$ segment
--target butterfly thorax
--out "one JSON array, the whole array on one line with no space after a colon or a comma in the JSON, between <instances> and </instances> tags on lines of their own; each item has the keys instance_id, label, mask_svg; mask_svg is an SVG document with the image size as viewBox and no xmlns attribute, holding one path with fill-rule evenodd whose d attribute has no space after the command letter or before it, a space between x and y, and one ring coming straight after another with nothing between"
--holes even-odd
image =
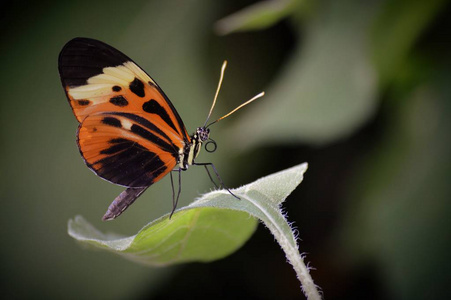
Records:
<instances>
[{"instance_id":1,"label":"butterfly thorax","mask_svg":"<svg viewBox=\"0 0 451 300\"><path fill-rule=\"evenodd\" d=\"M208 128L202 127L198 127L195 132L191 137L191 143L185 145L184 149L179 154L178 165L182 170L186 170L189 166L193 164L195 159L199 154L202 147L202 143L208 139L210 131Z\"/></svg>"}]
</instances>

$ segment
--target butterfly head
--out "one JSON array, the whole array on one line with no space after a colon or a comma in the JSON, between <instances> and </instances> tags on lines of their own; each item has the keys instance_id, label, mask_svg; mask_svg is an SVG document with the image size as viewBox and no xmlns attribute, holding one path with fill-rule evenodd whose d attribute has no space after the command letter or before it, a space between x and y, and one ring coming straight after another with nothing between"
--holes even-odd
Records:
<instances>
[{"instance_id":1,"label":"butterfly head","mask_svg":"<svg viewBox=\"0 0 451 300\"><path fill-rule=\"evenodd\" d=\"M202 143L206 141L205 148L207 152L213 152L216 150L217 146L216 142L209 137L210 131L208 127L212 125L229 116L239 109L264 95L264 92L262 92L251 99L240 105L233 110L227 114L210 123L208 123L210 117L214 108L220 89L222 83L227 62L225 60L222 66L220 77L217 89L215 94L214 99L206 120L203 126L197 128L195 133L191 137L191 143L186 145L184 149L179 158L179 164L182 169L186 169L190 165L194 164L194 160L198 155L202 147Z\"/></svg>"},{"instance_id":2,"label":"butterfly head","mask_svg":"<svg viewBox=\"0 0 451 300\"><path fill-rule=\"evenodd\" d=\"M203 142L209 139L210 129L209 129L205 127L198 127L196 130L196 134L201 142Z\"/></svg>"},{"instance_id":3,"label":"butterfly head","mask_svg":"<svg viewBox=\"0 0 451 300\"><path fill-rule=\"evenodd\" d=\"M204 127L199 127L197 128L195 133L192 137L192 147L194 151L194 158L196 158L200 151L202 146L202 143L208 140L212 140L209 137L210 131L211 130L207 128L203 126ZM206 143L209 145L210 141ZM207 151L210 152L212 151Z\"/></svg>"}]
</instances>

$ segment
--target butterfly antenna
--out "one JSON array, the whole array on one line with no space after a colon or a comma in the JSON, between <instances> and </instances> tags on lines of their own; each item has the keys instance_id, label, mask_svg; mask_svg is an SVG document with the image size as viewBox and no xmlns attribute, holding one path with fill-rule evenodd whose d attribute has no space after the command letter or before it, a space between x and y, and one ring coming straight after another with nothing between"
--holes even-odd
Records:
<instances>
[{"instance_id":1,"label":"butterfly antenna","mask_svg":"<svg viewBox=\"0 0 451 300\"><path fill-rule=\"evenodd\" d=\"M266 93L262 92L260 93L244 103L240 105L234 109L230 112L223 116L206 126L207 128L213 124L218 122L223 119L229 116L235 112L236 111L254 101L258 99L259 98L263 97L265 94Z\"/></svg>"},{"instance_id":2,"label":"butterfly antenna","mask_svg":"<svg viewBox=\"0 0 451 300\"><path fill-rule=\"evenodd\" d=\"M220 77L218 85L213 102L210 110L206 120L203 127L206 125L210 117L213 110L219 93L222 83L224 76L225 70L227 65L227 61L225 60L222 65L221 70Z\"/></svg>"}]
</instances>

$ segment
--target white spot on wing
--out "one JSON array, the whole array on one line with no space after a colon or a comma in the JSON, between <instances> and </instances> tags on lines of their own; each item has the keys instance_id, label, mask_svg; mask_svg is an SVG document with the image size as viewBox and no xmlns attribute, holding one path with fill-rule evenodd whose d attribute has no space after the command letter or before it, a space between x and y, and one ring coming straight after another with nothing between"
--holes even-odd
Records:
<instances>
[{"instance_id":1,"label":"white spot on wing","mask_svg":"<svg viewBox=\"0 0 451 300\"><path fill-rule=\"evenodd\" d=\"M125 129L130 131L133 124L129 120L124 118L124 119L121 120L122 127Z\"/></svg>"}]
</instances>

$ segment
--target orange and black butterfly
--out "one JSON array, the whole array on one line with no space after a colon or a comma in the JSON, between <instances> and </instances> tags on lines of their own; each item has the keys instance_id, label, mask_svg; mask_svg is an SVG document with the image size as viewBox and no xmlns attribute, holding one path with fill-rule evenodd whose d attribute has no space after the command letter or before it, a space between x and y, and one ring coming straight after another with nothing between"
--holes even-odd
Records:
<instances>
[{"instance_id":1,"label":"orange and black butterfly","mask_svg":"<svg viewBox=\"0 0 451 300\"><path fill-rule=\"evenodd\" d=\"M187 169L190 165L201 165L205 167L210 178L214 182L207 167L211 166L222 186L232 193L223 183L212 163L195 163L203 142L212 143L215 151L216 143L209 138L209 126L228 116L240 108L263 95L261 93L238 107L226 115L207 125L207 123L215 104L226 66L224 61L217 91L207 119L202 127L198 127L193 135L189 136L182 120L171 102L155 81L127 56L110 46L97 40L86 38L75 38L64 46L59 56L59 74L70 105L79 124L77 135L77 143L81 154L86 164L95 174L112 183L127 187L110 205L102 220L110 220L116 218L150 186L172 171L179 172L179 188L176 196L171 174L173 194L173 205L171 216L175 209L180 193L180 172Z\"/></svg>"}]
</instances>

